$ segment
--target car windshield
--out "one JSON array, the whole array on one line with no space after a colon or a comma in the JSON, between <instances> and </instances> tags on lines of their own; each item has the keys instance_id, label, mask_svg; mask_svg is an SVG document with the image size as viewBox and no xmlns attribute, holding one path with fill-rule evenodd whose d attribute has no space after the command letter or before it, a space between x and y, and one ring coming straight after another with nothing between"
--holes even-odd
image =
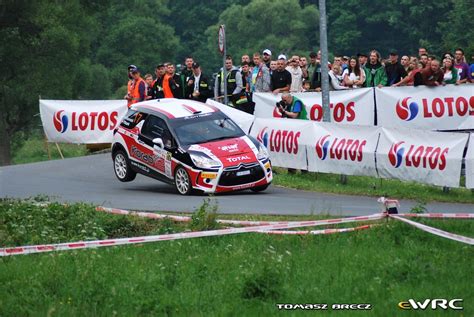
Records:
<instances>
[{"instance_id":1,"label":"car windshield","mask_svg":"<svg viewBox=\"0 0 474 317\"><path fill-rule=\"evenodd\" d=\"M232 138L244 136L245 134L240 128L239 126L226 116L221 113L212 113L177 119L170 122L173 129L180 144L184 146Z\"/></svg>"}]
</instances>

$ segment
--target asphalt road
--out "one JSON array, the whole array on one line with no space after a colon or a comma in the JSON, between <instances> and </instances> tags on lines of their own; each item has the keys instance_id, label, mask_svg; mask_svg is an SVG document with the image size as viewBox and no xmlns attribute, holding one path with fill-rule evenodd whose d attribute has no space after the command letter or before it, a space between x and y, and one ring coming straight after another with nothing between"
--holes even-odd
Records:
<instances>
[{"instance_id":1,"label":"asphalt road","mask_svg":"<svg viewBox=\"0 0 474 317\"><path fill-rule=\"evenodd\" d=\"M85 202L112 207L135 210L162 211L181 211L190 212L200 205L206 196L196 196L184 197L175 193L174 187L140 175L133 182L121 183L115 178L110 154L101 154L83 157L12 166L0 167L0 197L26 198L42 194L47 195L58 201L65 202ZM213 197L218 203L220 213L274 214L308 214L329 213L335 215L364 215L380 211L375 197L366 197L326 194L281 188L272 185L267 191L260 193L254 193L247 191L229 194L224 194ZM432 203L427 205L428 212L444 212L448 213L461 212L474 213L474 205L442 203ZM401 211L406 212L416 203L412 201L401 201Z\"/></svg>"}]
</instances>

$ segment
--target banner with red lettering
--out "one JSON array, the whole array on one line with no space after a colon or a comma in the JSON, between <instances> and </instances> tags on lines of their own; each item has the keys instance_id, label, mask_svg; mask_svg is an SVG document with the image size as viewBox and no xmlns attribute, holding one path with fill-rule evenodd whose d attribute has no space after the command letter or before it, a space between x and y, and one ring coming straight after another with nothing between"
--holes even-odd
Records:
<instances>
[{"instance_id":1,"label":"banner with red lettering","mask_svg":"<svg viewBox=\"0 0 474 317\"><path fill-rule=\"evenodd\" d=\"M313 128L312 143L307 147L308 163L308 167L309 171L328 173L335 173L349 175L356 175L377 176L375 160L375 153L379 136L380 129L376 127L348 125L342 125L331 123L314 123Z\"/></svg>"},{"instance_id":2,"label":"banner with red lettering","mask_svg":"<svg viewBox=\"0 0 474 317\"><path fill-rule=\"evenodd\" d=\"M474 133L471 133L469 139L468 147L465 160L465 166L466 188L474 188Z\"/></svg>"},{"instance_id":3,"label":"banner with red lettering","mask_svg":"<svg viewBox=\"0 0 474 317\"><path fill-rule=\"evenodd\" d=\"M269 153L273 165L280 167L300 169L307 169L306 147L312 139L312 121L293 119L269 119L257 118L254 123L251 129L250 134L265 145Z\"/></svg>"},{"instance_id":4,"label":"banner with red lettering","mask_svg":"<svg viewBox=\"0 0 474 317\"><path fill-rule=\"evenodd\" d=\"M372 88L362 88L339 91L330 91L331 122L360 125L374 125L374 97ZM277 118L282 116L275 110L275 103L281 100L281 94L276 95L271 93L255 93L252 98L256 105L254 115L261 118ZM305 104L307 113L307 118L314 121L322 121L323 116L322 103L322 97L321 93L313 92L291 94L301 100Z\"/></svg>"},{"instance_id":5,"label":"banner with red lettering","mask_svg":"<svg viewBox=\"0 0 474 317\"><path fill-rule=\"evenodd\" d=\"M40 110L41 118L45 134L50 142L79 143L89 144L92 143L111 143L113 140L113 131L127 111L127 107L126 100L95 100L91 101L61 100L40 100Z\"/></svg>"},{"instance_id":6,"label":"banner with red lettering","mask_svg":"<svg viewBox=\"0 0 474 317\"><path fill-rule=\"evenodd\" d=\"M468 138L468 134L464 133L438 132L406 129L382 128L376 154L378 175L383 178L395 178L442 186L459 187L460 180L461 166L463 154Z\"/></svg>"},{"instance_id":7,"label":"banner with red lettering","mask_svg":"<svg viewBox=\"0 0 474 317\"><path fill-rule=\"evenodd\" d=\"M461 85L449 85L437 87L428 87L424 86L412 87L392 87L376 88L375 92L377 108L378 125L384 127L411 128L415 129L436 130L453 130L474 129L474 84L465 84Z\"/></svg>"}]
</instances>

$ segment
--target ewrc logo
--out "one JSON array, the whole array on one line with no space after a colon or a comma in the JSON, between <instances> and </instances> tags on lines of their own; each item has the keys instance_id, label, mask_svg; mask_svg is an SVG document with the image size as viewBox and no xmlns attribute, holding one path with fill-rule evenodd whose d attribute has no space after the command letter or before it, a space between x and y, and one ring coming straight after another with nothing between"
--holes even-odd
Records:
<instances>
[{"instance_id":1,"label":"ewrc logo","mask_svg":"<svg viewBox=\"0 0 474 317\"><path fill-rule=\"evenodd\" d=\"M414 119L417 115L419 111L419 107L417 103L415 102L410 102L408 101L412 98L411 97L407 97L402 100L397 102L396 109L397 114L399 118L406 121L410 121Z\"/></svg>"},{"instance_id":2,"label":"ewrc logo","mask_svg":"<svg viewBox=\"0 0 474 317\"><path fill-rule=\"evenodd\" d=\"M368 142L364 140L345 138L338 138L336 137L331 140L331 135L329 134L320 138L316 143L316 148L315 146L316 153L321 160L325 160L328 156L329 153L329 159L341 160L345 160L356 161L361 162L363 158L363 151L364 147Z\"/></svg>"},{"instance_id":3,"label":"ewrc logo","mask_svg":"<svg viewBox=\"0 0 474 317\"><path fill-rule=\"evenodd\" d=\"M268 133L265 131L269 128L267 127L265 127L259 132L257 136L257 140L262 143L263 143L264 146L268 148Z\"/></svg>"},{"instance_id":4,"label":"ewrc logo","mask_svg":"<svg viewBox=\"0 0 474 317\"><path fill-rule=\"evenodd\" d=\"M449 152L449 148L445 148L419 145L420 146L411 145L408 147L408 151L405 153L406 148L401 146L405 141L401 141L397 143L393 143L389 150L388 157L392 166L399 168L404 163L405 167L413 167L417 168L419 167L427 169L428 168L432 170L438 169L442 171L446 168L447 160L446 156Z\"/></svg>"},{"instance_id":5,"label":"ewrc logo","mask_svg":"<svg viewBox=\"0 0 474 317\"><path fill-rule=\"evenodd\" d=\"M55 112L55 113L53 117L53 123L55 128L58 132L63 133L67 130L69 121L67 116L65 115L67 114L61 114L65 111L63 110L62 110Z\"/></svg>"}]
</instances>

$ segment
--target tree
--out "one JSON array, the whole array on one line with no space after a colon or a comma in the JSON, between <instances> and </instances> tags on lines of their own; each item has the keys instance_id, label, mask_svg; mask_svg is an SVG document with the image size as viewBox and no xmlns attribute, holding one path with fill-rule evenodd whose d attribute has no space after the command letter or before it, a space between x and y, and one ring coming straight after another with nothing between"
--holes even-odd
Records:
<instances>
[{"instance_id":1,"label":"tree","mask_svg":"<svg viewBox=\"0 0 474 317\"><path fill-rule=\"evenodd\" d=\"M439 23L438 33L441 34L443 52L448 51L453 52L456 48L460 47L464 49L466 55L470 54L474 54L474 21L472 17L474 16L474 8L472 1L464 0L453 0L453 9L448 11L446 20Z\"/></svg>"}]
</instances>

